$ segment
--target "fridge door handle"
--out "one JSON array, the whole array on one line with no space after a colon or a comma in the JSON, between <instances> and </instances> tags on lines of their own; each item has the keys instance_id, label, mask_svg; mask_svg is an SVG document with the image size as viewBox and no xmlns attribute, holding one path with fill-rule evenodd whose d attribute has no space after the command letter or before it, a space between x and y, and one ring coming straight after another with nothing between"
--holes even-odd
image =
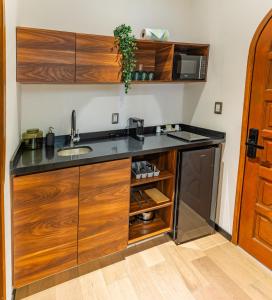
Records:
<instances>
[{"instance_id":1,"label":"fridge door handle","mask_svg":"<svg viewBox=\"0 0 272 300\"><path fill-rule=\"evenodd\" d=\"M174 211L173 230L173 239L175 240L177 237L177 233L178 215L179 208L178 206L178 202L180 191L181 170L181 160L182 152L180 151L179 150L177 158L176 175L175 188L174 207Z\"/></svg>"}]
</instances>

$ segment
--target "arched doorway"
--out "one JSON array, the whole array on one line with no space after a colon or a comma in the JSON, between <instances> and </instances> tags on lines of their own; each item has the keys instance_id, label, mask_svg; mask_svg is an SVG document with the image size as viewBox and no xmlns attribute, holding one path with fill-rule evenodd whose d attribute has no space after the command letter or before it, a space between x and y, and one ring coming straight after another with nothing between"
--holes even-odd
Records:
<instances>
[{"instance_id":1,"label":"arched doorway","mask_svg":"<svg viewBox=\"0 0 272 300\"><path fill-rule=\"evenodd\" d=\"M272 269L272 163L272 9L259 26L252 41L249 53L244 108L239 169L237 185L236 202L233 231L233 242L239 244L240 246L267 266Z\"/></svg>"}]
</instances>

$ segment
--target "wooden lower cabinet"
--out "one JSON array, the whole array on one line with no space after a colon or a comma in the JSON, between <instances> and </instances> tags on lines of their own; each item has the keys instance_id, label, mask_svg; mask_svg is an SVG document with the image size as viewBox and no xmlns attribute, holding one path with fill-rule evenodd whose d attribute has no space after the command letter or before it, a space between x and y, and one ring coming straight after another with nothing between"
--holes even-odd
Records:
<instances>
[{"instance_id":1,"label":"wooden lower cabinet","mask_svg":"<svg viewBox=\"0 0 272 300\"><path fill-rule=\"evenodd\" d=\"M124 159L110 162L101 163L80 167L80 182L79 205L79 221L78 244L78 263L81 264L86 262L121 250L127 247L128 241L129 208L130 196L131 159Z\"/></svg>"},{"instance_id":2,"label":"wooden lower cabinet","mask_svg":"<svg viewBox=\"0 0 272 300\"><path fill-rule=\"evenodd\" d=\"M14 288L18 288L86 262L121 250L127 247L128 239L131 159L114 161L29 175L14 177L13 182L13 208L12 212L13 224L13 282Z\"/></svg>"},{"instance_id":3,"label":"wooden lower cabinet","mask_svg":"<svg viewBox=\"0 0 272 300\"><path fill-rule=\"evenodd\" d=\"M13 219L13 283L15 288L23 286L40 279L54 274L77 265L77 237L78 215L78 199L79 167L66 169L35 174L17 177L13 178L13 211L12 215Z\"/></svg>"}]
</instances>

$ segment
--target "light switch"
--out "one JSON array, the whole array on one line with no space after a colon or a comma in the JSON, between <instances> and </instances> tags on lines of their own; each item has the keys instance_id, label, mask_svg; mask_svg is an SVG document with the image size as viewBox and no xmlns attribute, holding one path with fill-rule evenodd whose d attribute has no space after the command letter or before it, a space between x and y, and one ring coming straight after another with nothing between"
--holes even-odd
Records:
<instances>
[{"instance_id":1,"label":"light switch","mask_svg":"<svg viewBox=\"0 0 272 300\"><path fill-rule=\"evenodd\" d=\"M119 113L112 113L112 124L118 124L119 122Z\"/></svg>"},{"instance_id":2,"label":"light switch","mask_svg":"<svg viewBox=\"0 0 272 300\"><path fill-rule=\"evenodd\" d=\"M223 104L223 102L215 102L214 111L215 114L222 114Z\"/></svg>"}]
</instances>

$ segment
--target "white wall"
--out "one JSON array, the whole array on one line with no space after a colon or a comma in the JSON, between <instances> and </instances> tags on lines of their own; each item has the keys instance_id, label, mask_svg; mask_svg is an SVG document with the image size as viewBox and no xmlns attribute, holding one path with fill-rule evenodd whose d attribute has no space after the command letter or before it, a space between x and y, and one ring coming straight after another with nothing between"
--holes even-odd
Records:
<instances>
[{"instance_id":1,"label":"white wall","mask_svg":"<svg viewBox=\"0 0 272 300\"><path fill-rule=\"evenodd\" d=\"M193 88L187 85L184 90L183 121L194 125L204 127L225 131L227 134L227 141L223 159L224 164L222 190L220 221L220 225L231 234L232 229L233 215L235 200L236 184L239 156L240 138L244 93L247 58L250 43L257 27L264 17L272 7L272 0L239 0L234 1L202 0L203 1L190 0L190 7L191 17L195 25L190 27L188 34L190 35L191 39L197 42L209 42L211 46L208 77L208 83L203 87ZM214 115L213 110L215 101L223 101L223 115Z\"/></svg>"},{"instance_id":2,"label":"white wall","mask_svg":"<svg viewBox=\"0 0 272 300\"><path fill-rule=\"evenodd\" d=\"M10 196L10 187L9 164L11 158L19 142L19 118L17 94L16 73L16 63L15 56L16 42L15 31L17 12L17 5L16 0L9 0L5 2L6 34L6 167L5 190L5 227L6 237L5 241L6 245L6 269L7 283L6 281L7 289L7 299L10 299L12 293L11 264L11 218L10 213L11 209Z\"/></svg>"},{"instance_id":3,"label":"white wall","mask_svg":"<svg viewBox=\"0 0 272 300\"><path fill-rule=\"evenodd\" d=\"M146 125L152 125L175 122L181 122L182 116L182 104L181 100L183 91L182 86L172 85L165 86L159 85L137 85L129 92L129 96L124 96L123 87L116 85L94 85L96 86L74 85L25 85L21 87L22 121L22 132L28 128L38 127L46 131L49 125L54 127L57 134L66 134L70 133L71 123L71 113L72 109L76 109L77 113L77 127L81 132L100 131L112 129L124 128L127 124L127 119L132 116L144 118ZM111 125L111 116L112 112L120 112L120 121L118 125Z\"/></svg>"},{"instance_id":4,"label":"white wall","mask_svg":"<svg viewBox=\"0 0 272 300\"><path fill-rule=\"evenodd\" d=\"M135 85L128 96L123 94L123 86L113 85L82 85L78 86L72 85L61 85L57 86L51 85L24 85L22 89L21 99L22 109L22 131L28 128L38 127L46 131L49 125L55 128L57 134L66 134L70 132L70 116L72 109L76 108L78 115L78 127L81 132L123 128L126 124L128 117L132 116L143 117L146 125L182 122L182 97L183 85ZM166 0L132 1L121 0L115 1L97 1L81 0L77 1L55 0L40 1L32 0L20 0L19 5L19 16L18 25L23 26L57 29L69 31L112 35L114 27L122 23L130 24L138 38L143 27L151 27L168 28L171 33L171 38L175 40L186 39L186 8L187 2L175 0L170 3ZM111 125L111 116L112 112L119 112L121 121L118 125Z\"/></svg>"}]
</instances>

